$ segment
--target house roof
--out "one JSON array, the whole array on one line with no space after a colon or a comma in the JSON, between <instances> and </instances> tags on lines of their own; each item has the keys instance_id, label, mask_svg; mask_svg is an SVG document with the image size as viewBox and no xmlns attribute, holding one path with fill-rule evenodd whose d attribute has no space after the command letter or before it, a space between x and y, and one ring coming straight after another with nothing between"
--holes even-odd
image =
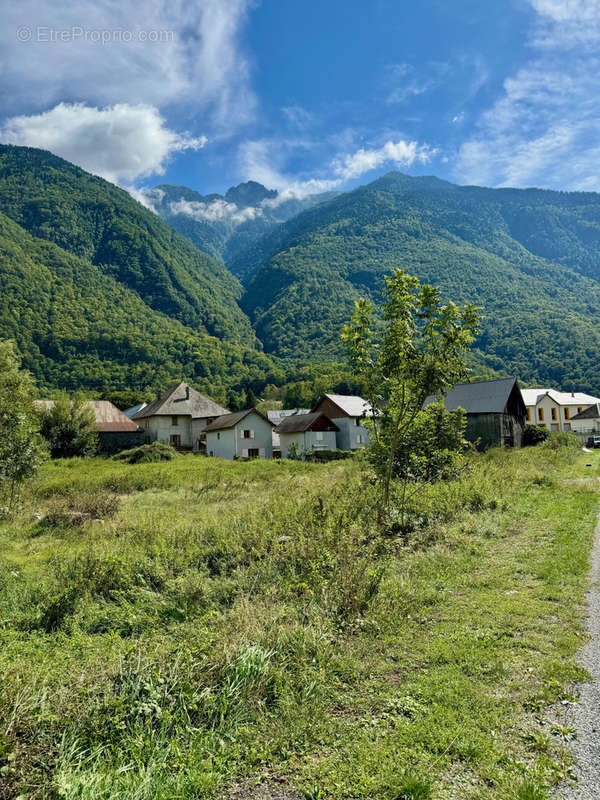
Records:
<instances>
[{"instance_id":1,"label":"house roof","mask_svg":"<svg viewBox=\"0 0 600 800\"><path fill-rule=\"evenodd\" d=\"M577 392L562 392L552 389L544 388L521 389L526 406L535 406L543 397L547 395L559 405L563 406L570 405L588 405L600 402L600 398L594 397L585 393Z\"/></svg>"},{"instance_id":2,"label":"house roof","mask_svg":"<svg viewBox=\"0 0 600 800\"><path fill-rule=\"evenodd\" d=\"M289 416L308 414L311 409L278 409L267 411L267 417L273 424L277 425L285 418Z\"/></svg>"},{"instance_id":3,"label":"house roof","mask_svg":"<svg viewBox=\"0 0 600 800\"><path fill-rule=\"evenodd\" d=\"M85 402L84 406L89 407L93 410L95 417L95 426L97 431L101 433L116 433L137 432L139 428L138 424L131 420L121 411L109 401L90 401ZM48 410L54 406L55 401L51 400L37 400L36 405L40 408L44 408Z\"/></svg>"},{"instance_id":4,"label":"house roof","mask_svg":"<svg viewBox=\"0 0 600 800\"><path fill-rule=\"evenodd\" d=\"M202 394L184 382L180 382L171 386L156 399L134 415L134 419L140 419L159 415L170 416L180 415L190 416L194 419L200 418L215 417L229 413L228 410Z\"/></svg>"},{"instance_id":5,"label":"house roof","mask_svg":"<svg viewBox=\"0 0 600 800\"><path fill-rule=\"evenodd\" d=\"M276 433L281 434L303 432L311 430L319 420L326 421L329 425L331 430L339 431L339 427L329 419L324 413L317 412L289 416L283 419L275 430Z\"/></svg>"},{"instance_id":6,"label":"house roof","mask_svg":"<svg viewBox=\"0 0 600 800\"><path fill-rule=\"evenodd\" d=\"M274 427L272 422L269 420L255 408L251 408L243 411L221 415L211 423L206 426L203 430L203 432L210 432L228 429L235 427L238 423L251 414L254 413Z\"/></svg>"},{"instance_id":7,"label":"house roof","mask_svg":"<svg viewBox=\"0 0 600 800\"><path fill-rule=\"evenodd\" d=\"M143 402L123 411L124 414L130 419L141 410L146 407L147 403Z\"/></svg>"},{"instance_id":8,"label":"house roof","mask_svg":"<svg viewBox=\"0 0 600 800\"><path fill-rule=\"evenodd\" d=\"M453 411L460 407L468 413L503 413L512 392L515 387L519 390L515 377L502 379L460 384L446 394L444 398L444 405L449 411ZM424 406L428 405L439 400L439 396L430 395L426 400Z\"/></svg>"},{"instance_id":9,"label":"house roof","mask_svg":"<svg viewBox=\"0 0 600 800\"><path fill-rule=\"evenodd\" d=\"M342 395L334 394L324 394L313 408L312 411L315 412L324 400L327 399L336 406L346 415L350 417L356 417L369 416L372 414L370 405L366 400L359 396Z\"/></svg>"},{"instance_id":10,"label":"house roof","mask_svg":"<svg viewBox=\"0 0 600 800\"><path fill-rule=\"evenodd\" d=\"M571 417L571 421L572 420L595 419L600 418L600 401L591 405L586 409L575 415Z\"/></svg>"}]
</instances>

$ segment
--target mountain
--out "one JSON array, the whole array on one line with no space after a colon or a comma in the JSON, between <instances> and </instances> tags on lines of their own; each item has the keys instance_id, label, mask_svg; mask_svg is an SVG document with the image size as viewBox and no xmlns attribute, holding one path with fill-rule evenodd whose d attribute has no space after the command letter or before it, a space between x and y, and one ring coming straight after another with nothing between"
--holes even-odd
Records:
<instances>
[{"instance_id":1,"label":"mountain","mask_svg":"<svg viewBox=\"0 0 600 800\"><path fill-rule=\"evenodd\" d=\"M216 194L203 195L187 187L164 184L147 191L146 197L158 215L176 230L189 239L199 248L227 266L232 273L242 280L247 277L246 262L247 252L260 238L299 213L336 196L335 192L305 196L300 198L268 190L260 183L249 181L230 188L224 195Z\"/></svg>"},{"instance_id":2,"label":"mountain","mask_svg":"<svg viewBox=\"0 0 600 800\"><path fill-rule=\"evenodd\" d=\"M517 375L526 381L541 381L600 394L600 194L462 187L433 178L414 178L398 173L390 173L368 185L336 197L285 222L255 243L245 254L246 271L251 278L241 302L267 352L289 358L333 359L341 357L340 328L352 312L354 300L365 295L379 302L384 275L399 266L440 288L445 297L460 303L471 301L482 307L483 329L473 353L480 367Z\"/></svg>"},{"instance_id":3,"label":"mountain","mask_svg":"<svg viewBox=\"0 0 600 800\"><path fill-rule=\"evenodd\" d=\"M0 149L0 338L14 338L26 367L34 374L40 386L94 389L160 387L166 382L184 376L224 397L225 390L265 376L273 361L255 349L256 341L248 319L238 307L241 285L223 266L200 251L125 192L44 151L3 145Z\"/></svg>"}]
</instances>

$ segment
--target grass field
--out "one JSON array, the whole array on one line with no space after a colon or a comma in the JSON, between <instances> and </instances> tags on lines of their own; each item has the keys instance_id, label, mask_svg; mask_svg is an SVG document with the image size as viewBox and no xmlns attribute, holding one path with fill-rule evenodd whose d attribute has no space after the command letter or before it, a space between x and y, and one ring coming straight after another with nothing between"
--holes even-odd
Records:
<instances>
[{"instance_id":1,"label":"grass field","mask_svg":"<svg viewBox=\"0 0 600 800\"><path fill-rule=\"evenodd\" d=\"M349 461L318 465L289 462L226 463L187 455L165 463L129 465L100 459L56 462L44 466L18 516L0 522L0 798L58 798L90 800L164 800L172 798L381 798L385 800L491 799L540 800L571 768L564 746L571 733L545 722L545 707L568 694L571 683L581 677L573 656L583 637L582 608L600 484L600 455L542 447L514 452L493 451L473 457L470 471L458 482L437 485L421 498L422 527L405 542L375 536L372 490L361 481L359 464Z\"/></svg>"}]
</instances>

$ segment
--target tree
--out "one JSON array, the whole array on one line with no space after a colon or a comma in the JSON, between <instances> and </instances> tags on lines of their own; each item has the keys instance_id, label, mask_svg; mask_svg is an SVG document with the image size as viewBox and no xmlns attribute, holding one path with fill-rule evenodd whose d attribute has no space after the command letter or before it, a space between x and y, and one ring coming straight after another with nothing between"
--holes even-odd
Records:
<instances>
[{"instance_id":1,"label":"tree","mask_svg":"<svg viewBox=\"0 0 600 800\"><path fill-rule=\"evenodd\" d=\"M41 432L48 443L52 458L64 458L78 456L88 456L96 453L98 436L95 427L95 416L93 411L79 395L71 398L65 393L61 393L50 407L41 412Z\"/></svg>"},{"instance_id":2,"label":"tree","mask_svg":"<svg viewBox=\"0 0 600 800\"><path fill-rule=\"evenodd\" d=\"M31 378L27 372L20 370L20 363L10 342L0 340L0 495L8 504L10 509L18 499L19 490L24 481L33 476L45 456L43 441L39 433L39 422L34 403L34 386Z\"/></svg>"},{"instance_id":3,"label":"tree","mask_svg":"<svg viewBox=\"0 0 600 800\"><path fill-rule=\"evenodd\" d=\"M344 327L342 337L347 347L350 364L365 387L365 394L372 410L370 443L367 449L367 457L373 468L380 491L379 512L380 524L389 521L390 491L394 478L400 482L399 502L402 527L406 521L407 505L414 491L426 483L449 475L453 470L454 458L463 445L464 417L461 413L451 415L438 405L433 409L422 410L427 397L442 395L467 376L464 356L478 331L478 311L472 304L461 309L453 303L443 304L437 290L399 269L386 279L383 312L383 332L374 331L372 304L365 300L357 300L351 322Z\"/></svg>"}]
</instances>

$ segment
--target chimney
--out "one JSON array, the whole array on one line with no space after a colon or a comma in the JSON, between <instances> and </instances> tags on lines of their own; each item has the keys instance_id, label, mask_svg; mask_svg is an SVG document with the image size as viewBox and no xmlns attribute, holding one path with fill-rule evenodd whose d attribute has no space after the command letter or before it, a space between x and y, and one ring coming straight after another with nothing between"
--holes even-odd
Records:
<instances>
[{"instance_id":1,"label":"chimney","mask_svg":"<svg viewBox=\"0 0 600 800\"><path fill-rule=\"evenodd\" d=\"M572 392L571 395L574 399L574 392Z\"/></svg>"},{"instance_id":2,"label":"chimney","mask_svg":"<svg viewBox=\"0 0 600 800\"><path fill-rule=\"evenodd\" d=\"M186 390L185 399L188 400L189 400L190 394L190 389L189 385L186 384Z\"/></svg>"}]
</instances>

